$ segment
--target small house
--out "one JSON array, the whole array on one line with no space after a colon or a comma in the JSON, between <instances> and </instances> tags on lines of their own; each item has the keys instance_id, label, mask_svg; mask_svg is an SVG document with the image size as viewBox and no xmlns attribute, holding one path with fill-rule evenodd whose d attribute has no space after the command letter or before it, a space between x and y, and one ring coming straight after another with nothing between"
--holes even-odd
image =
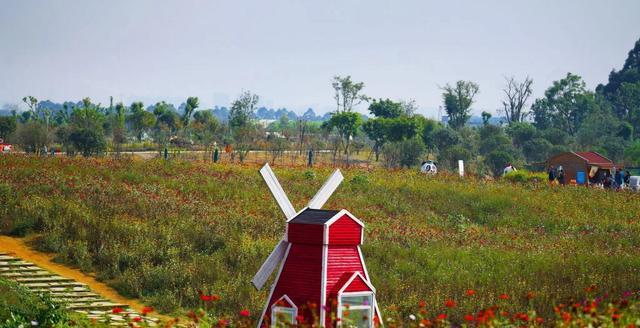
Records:
<instances>
[{"instance_id":1,"label":"small house","mask_svg":"<svg viewBox=\"0 0 640 328\"><path fill-rule=\"evenodd\" d=\"M613 174L612 169L617 167L613 161L602 155L596 152L571 152L558 153L547 160L546 165L547 170L552 166L557 169L560 165L565 173L565 181L568 183L573 180L578 184L587 184L594 181L599 177Z\"/></svg>"}]
</instances>

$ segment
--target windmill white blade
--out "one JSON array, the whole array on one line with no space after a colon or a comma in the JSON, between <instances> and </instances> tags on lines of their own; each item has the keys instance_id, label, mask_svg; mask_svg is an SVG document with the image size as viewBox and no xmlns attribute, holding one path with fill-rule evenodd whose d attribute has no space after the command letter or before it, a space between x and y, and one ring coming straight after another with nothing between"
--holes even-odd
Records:
<instances>
[{"instance_id":1,"label":"windmill white blade","mask_svg":"<svg viewBox=\"0 0 640 328\"><path fill-rule=\"evenodd\" d=\"M329 178L323 185L317 193L311 200L308 204L308 208L313 209L320 209L327 201L343 180L344 178L339 169L337 169Z\"/></svg>"},{"instance_id":2,"label":"windmill white blade","mask_svg":"<svg viewBox=\"0 0 640 328\"><path fill-rule=\"evenodd\" d=\"M278 265L283 259L285 255L289 243L283 239L279 242L266 260L262 265L251 281L254 286L259 291Z\"/></svg>"},{"instance_id":3,"label":"windmill white blade","mask_svg":"<svg viewBox=\"0 0 640 328\"><path fill-rule=\"evenodd\" d=\"M295 210L277 179L274 173L271 169L267 162L260 170L260 172L263 177L273 196L283 212L286 218L289 219L293 218L296 214Z\"/></svg>"}]
</instances>

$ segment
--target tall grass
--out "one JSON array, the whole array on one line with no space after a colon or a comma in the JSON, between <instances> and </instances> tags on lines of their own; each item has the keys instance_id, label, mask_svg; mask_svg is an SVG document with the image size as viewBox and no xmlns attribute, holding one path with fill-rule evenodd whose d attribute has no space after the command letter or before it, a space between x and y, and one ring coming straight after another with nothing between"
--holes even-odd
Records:
<instances>
[{"instance_id":1,"label":"tall grass","mask_svg":"<svg viewBox=\"0 0 640 328\"><path fill-rule=\"evenodd\" d=\"M516 298L509 304L515 309L525 308L532 302L535 309L544 316L553 313L552 305L586 297L584 287L596 284L602 292L617 293L640 288L640 199L638 195L572 187L562 188L533 183L489 182L444 175L428 177L411 170L396 171L349 169L344 172L346 179L324 208L346 208L364 221L366 228L363 251L383 312L394 307L407 314L421 298L430 300L429 315L435 314L446 299L460 298L451 319L460 322L466 312L495 304L499 294L524 295L531 291L537 294L536 299ZM258 167L158 160L141 161L100 159L40 158L17 156L0 156L0 229L0 233L18 235L37 233L36 248L57 254L58 260L90 271L125 295L142 298L159 310L167 312L197 306L196 291L214 292L223 296L217 308L221 312L235 313L239 307L259 313L268 291L255 291L249 281L284 232L284 219L258 173ZM296 208L302 208L321 186L331 169L276 168L275 171ZM462 297L467 289L477 290L479 295L472 300Z\"/></svg>"}]
</instances>

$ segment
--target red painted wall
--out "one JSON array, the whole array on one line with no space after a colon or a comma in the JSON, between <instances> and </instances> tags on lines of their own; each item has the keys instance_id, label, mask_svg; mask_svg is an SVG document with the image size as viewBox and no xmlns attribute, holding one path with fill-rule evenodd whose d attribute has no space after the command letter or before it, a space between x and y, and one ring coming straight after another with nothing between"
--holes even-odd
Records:
<instances>
[{"instance_id":1,"label":"red painted wall","mask_svg":"<svg viewBox=\"0 0 640 328\"><path fill-rule=\"evenodd\" d=\"M324 225L308 224L298 224L292 223L288 225L288 238L289 242L297 244L311 244L322 245L323 243Z\"/></svg>"},{"instance_id":2,"label":"red painted wall","mask_svg":"<svg viewBox=\"0 0 640 328\"><path fill-rule=\"evenodd\" d=\"M265 315L270 321L271 313L271 306L285 294L295 303L299 310L299 314L304 315L301 311L301 308L306 306L308 302L314 303L320 307L321 282L322 274L322 245L292 244L291 248L287 257L283 268L271 298Z\"/></svg>"},{"instance_id":3,"label":"red painted wall","mask_svg":"<svg viewBox=\"0 0 640 328\"><path fill-rule=\"evenodd\" d=\"M356 222L347 215L346 214L329 226L329 245L359 245L361 240L362 227Z\"/></svg>"}]
</instances>

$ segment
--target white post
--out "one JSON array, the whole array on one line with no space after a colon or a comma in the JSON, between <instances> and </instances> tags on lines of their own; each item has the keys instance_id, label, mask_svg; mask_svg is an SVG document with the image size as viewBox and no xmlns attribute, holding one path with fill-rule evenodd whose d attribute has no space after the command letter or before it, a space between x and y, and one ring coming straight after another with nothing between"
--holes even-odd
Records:
<instances>
[{"instance_id":1,"label":"white post","mask_svg":"<svg viewBox=\"0 0 640 328\"><path fill-rule=\"evenodd\" d=\"M458 160L458 168L460 177L463 177L464 175L464 164L463 160Z\"/></svg>"}]
</instances>

